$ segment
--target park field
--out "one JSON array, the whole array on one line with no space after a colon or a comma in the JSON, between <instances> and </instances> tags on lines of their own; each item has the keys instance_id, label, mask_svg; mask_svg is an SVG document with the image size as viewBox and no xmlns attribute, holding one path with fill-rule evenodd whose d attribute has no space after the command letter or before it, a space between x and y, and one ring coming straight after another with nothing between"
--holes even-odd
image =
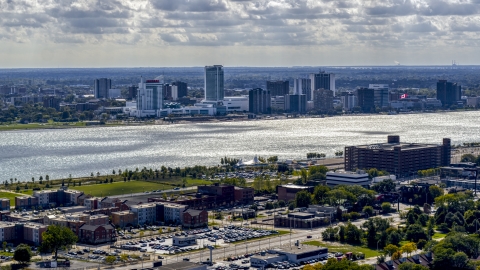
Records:
<instances>
[{"instance_id":1,"label":"park field","mask_svg":"<svg viewBox=\"0 0 480 270\"><path fill-rule=\"evenodd\" d=\"M107 196L127 194L134 193L141 193L146 191L159 190L172 189L172 186L159 183L140 181L129 181L127 182L115 182L111 183L99 184L80 186L70 187L70 189L77 190L84 192L85 194L89 194L93 196L103 197Z\"/></svg>"},{"instance_id":2,"label":"park field","mask_svg":"<svg viewBox=\"0 0 480 270\"><path fill-rule=\"evenodd\" d=\"M328 243L330 242L311 241L303 242L303 244L318 246L327 247L329 252L341 252L345 254L347 252L352 252L356 253L360 252L364 254L365 254L365 258L369 258L378 256L382 254L375 250L366 247L360 246L356 246L347 244L343 244L338 242L334 242Z\"/></svg>"}]
</instances>

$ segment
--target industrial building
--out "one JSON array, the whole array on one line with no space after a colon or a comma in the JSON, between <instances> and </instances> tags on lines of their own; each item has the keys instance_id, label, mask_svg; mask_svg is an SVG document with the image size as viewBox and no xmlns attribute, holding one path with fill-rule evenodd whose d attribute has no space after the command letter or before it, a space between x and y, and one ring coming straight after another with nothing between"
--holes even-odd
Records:
<instances>
[{"instance_id":1,"label":"industrial building","mask_svg":"<svg viewBox=\"0 0 480 270\"><path fill-rule=\"evenodd\" d=\"M445 137L442 144L400 143L400 137L395 135L389 135L387 143L381 143L368 145L352 146L345 147L344 164L345 171L354 171L358 169L366 169L375 168L379 170L383 170L400 177L416 174L420 170L422 170L444 166L449 166L451 157L451 140Z\"/></svg>"}]
</instances>

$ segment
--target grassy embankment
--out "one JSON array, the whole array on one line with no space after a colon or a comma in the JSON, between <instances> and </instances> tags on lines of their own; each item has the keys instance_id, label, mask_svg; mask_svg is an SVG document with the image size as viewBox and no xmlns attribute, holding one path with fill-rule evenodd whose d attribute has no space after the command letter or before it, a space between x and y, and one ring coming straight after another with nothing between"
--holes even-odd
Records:
<instances>
[{"instance_id":1,"label":"grassy embankment","mask_svg":"<svg viewBox=\"0 0 480 270\"><path fill-rule=\"evenodd\" d=\"M15 197L25 195L29 195L27 194L9 192L5 192L1 191L0 194L0 198L6 198L10 200L10 204L11 206L15 206Z\"/></svg>"},{"instance_id":2,"label":"grassy embankment","mask_svg":"<svg viewBox=\"0 0 480 270\"><path fill-rule=\"evenodd\" d=\"M369 258L379 256L381 253L375 250L366 247L360 246L356 246L347 244L337 243L339 242L332 243L316 241L308 241L302 243L304 244L318 246L327 247L329 252L341 252L345 254L347 252L360 252L364 254L366 258Z\"/></svg>"}]
</instances>

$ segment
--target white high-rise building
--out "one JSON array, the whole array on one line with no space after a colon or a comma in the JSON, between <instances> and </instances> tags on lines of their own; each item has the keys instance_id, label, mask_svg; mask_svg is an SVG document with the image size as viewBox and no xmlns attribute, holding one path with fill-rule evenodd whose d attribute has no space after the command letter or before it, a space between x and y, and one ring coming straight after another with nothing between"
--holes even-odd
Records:
<instances>
[{"instance_id":1,"label":"white high-rise building","mask_svg":"<svg viewBox=\"0 0 480 270\"><path fill-rule=\"evenodd\" d=\"M306 95L307 99L307 101L309 101L313 100L313 92L311 86L311 80L307 78L296 78L298 79L294 79L294 94L297 95L302 95L302 94Z\"/></svg>"},{"instance_id":2,"label":"white high-rise building","mask_svg":"<svg viewBox=\"0 0 480 270\"><path fill-rule=\"evenodd\" d=\"M157 116L157 112L163 109L163 84L158 80L146 80L146 81L142 78L137 91L136 116L139 117Z\"/></svg>"},{"instance_id":3,"label":"white high-rise building","mask_svg":"<svg viewBox=\"0 0 480 270\"><path fill-rule=\"evenodd\" d=\"M224 73L222 65L216 65L212 66L205 66L205 75L204 80L205 86L204 84L205 100L207 102L218 102L224 100Z\"/></svg>"}]
</instances>

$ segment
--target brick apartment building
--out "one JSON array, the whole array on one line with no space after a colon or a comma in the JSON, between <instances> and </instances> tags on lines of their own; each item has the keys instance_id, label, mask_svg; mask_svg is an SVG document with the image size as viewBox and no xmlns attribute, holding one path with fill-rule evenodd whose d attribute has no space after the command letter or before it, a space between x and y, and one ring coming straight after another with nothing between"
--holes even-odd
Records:
<instances>
[{"instance_id":1,"label":"brick apartment building","mask_svg":"<svg viewBox=\"0 0 480 270\"><path fill-rule=\"evenodd\" d=\"M248 188L234 187L234 199L236 204L246 205L253 204L254 200L254 189L252 188Z\"/></svg>"},{"instance_id":2,"label":"brick apartment building","mask_svg":"<svg viewBox=\"0 0 480 270\"><path fill-rule=\"evenodd\" d=\"M203 227L207 226L208 222L208 212L204 210L200 210L188 209L183 212L183 226L188 228Z\"/></svg>"},{"instance_id":3,"label":"brick apartment building","mask_svg":"<svg viewBox=\"0 0 480 270\"><path fill-rule=\"evenodd\" d=\"M345 147L344 163L346 171L354 171L358 169L366 169L375 168L379 170L383 170L401 177L416 174L418 170L422 170L444 166L449 166L451 157L451 139L444 138L442 144L400 143L400 136L390 135L386 143Z\"/></svg>"},{"instance_id":4,"label":"brick apartment building","mask_svg":"<svg viewBox=\"0 0 480 270\"><path fill-rule=\"evenodd\" d=\"M10 200L6 198L0 198L0 210L2 211L6 210L10 210Z\"/></svg>"},{"instance_id":5,"label":"brick apartment building","mask_svg":"<svg viewBox=\"0 0 480 270\"><path fill-rule=\"evenodd\" d=\"M119 212L115 212L111 214L112 220L112 224L121 228L123 228L127 226L132 226L137 224L137 221L136 214L130 211L121 211Z\"/></svg>"},{"instance_id":6,"label":"brick apartment building","mask_svg":"<svg viewBox=\"0 0 480 270\"><path fill-rule=\"evenodd\" d=\"M38 205L38 198L31 196L18 196L20 197L15 197L15 205L16 209L30 209L33 207L37 207Z\"/></svg>"},{"instance_id":7,"label":"brick apartment building","mask_svg":"<svg viewBox=\"0 0 480 270\"><path fill-rule=\"evenodd\" d=\"M112 242L116 240L115 228L111 224L103 225L90 225L86 224L80 227L79 241L83 243L90 244L98 244Z\"/></svg>"}]
</instances>

